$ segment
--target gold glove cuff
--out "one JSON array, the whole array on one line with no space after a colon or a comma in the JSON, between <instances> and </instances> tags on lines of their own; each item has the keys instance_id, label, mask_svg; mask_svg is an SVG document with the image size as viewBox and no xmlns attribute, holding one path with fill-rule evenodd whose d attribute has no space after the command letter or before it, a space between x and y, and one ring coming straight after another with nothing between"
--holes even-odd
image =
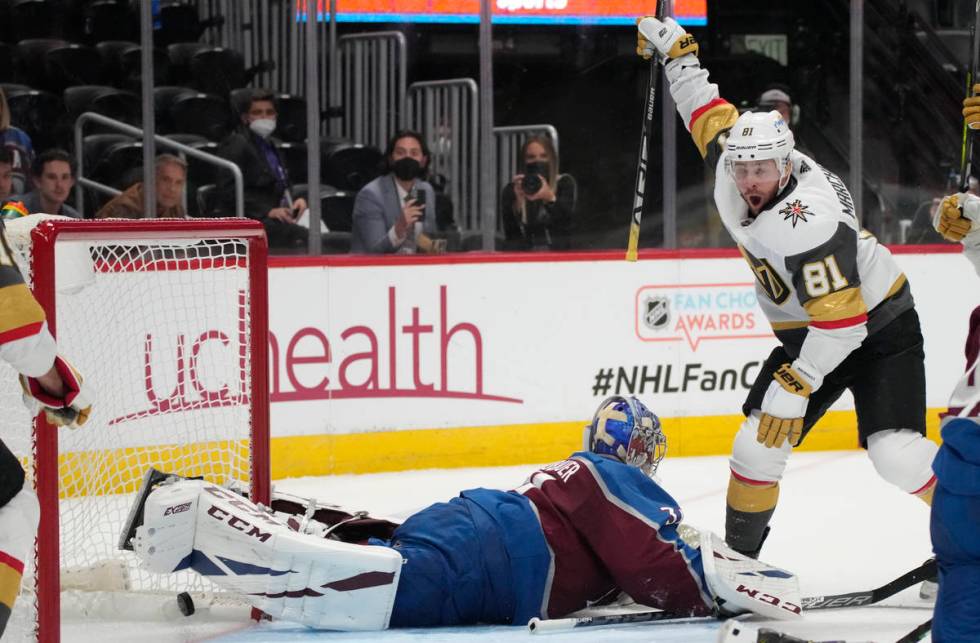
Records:
<instances>
[{"instance_id":1,"label":"gold glove cuff","mask_svg":"<svg viewBox=\"0 0 980 643\"><path fill-rule=\"evenodd\" d=\"M812 392L812 386L795 371L788 362L779 367L773 375L775 381L779 383L785 390L796 395L808 398Z\"/></svg>"}]
</instances>

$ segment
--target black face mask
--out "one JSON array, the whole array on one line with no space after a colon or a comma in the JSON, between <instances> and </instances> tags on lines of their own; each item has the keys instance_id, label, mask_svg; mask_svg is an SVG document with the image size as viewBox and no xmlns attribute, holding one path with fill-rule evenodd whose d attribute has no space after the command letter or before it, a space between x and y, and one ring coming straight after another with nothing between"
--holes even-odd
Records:
<instances>
[{"instance_id":1,"label":"black face mask","mask_svg":"<svg viewBox=\"0 0 980 643\"><path fill-rule=\"evenodd\" d=\"M406 181L412 180L418 177L422 174L422 167L418 160L409 157L404 157L391 164L392 171L399 180Z\"/></svg>"}]
</instances>

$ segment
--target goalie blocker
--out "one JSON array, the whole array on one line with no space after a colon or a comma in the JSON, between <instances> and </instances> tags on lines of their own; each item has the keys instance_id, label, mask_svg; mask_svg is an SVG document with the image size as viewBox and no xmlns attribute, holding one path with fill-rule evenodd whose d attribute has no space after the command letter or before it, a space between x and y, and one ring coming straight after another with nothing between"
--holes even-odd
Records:
<instances>
[{"instance_id":1,"label":"goalie blocker","mask_svg":"<svg viewBox=\"0 0 980 643\"><path fill-rule=\"evenodd\" d=\"M397 552L386 547L353 545L295 531L272 512L227 489L209 482L172 477L154 488L161 474L150 470L138 495L120 545L131 547L146 569L160 574L190 568L220 587L240 594L251 604L272 617L324 629L347 630L379 630L388 627L403 560Z\"/></svg>"}]
</instances>

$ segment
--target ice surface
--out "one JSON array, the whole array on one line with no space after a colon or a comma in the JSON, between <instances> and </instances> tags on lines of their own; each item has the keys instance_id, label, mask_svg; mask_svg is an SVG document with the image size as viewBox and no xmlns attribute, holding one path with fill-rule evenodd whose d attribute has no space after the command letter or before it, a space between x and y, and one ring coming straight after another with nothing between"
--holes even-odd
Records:
<instances>
[{"instance_id":1,"label":"ice surface","mask_svg":"<svg viewBox=\"0 0 980 643\"><path fill-rule=\"evenodd\" d=\"M803 595L866 590L882 584L923 562L931 553L928 530L928 508L920 501L893 488L878 477L864 451L794 453L781 486L781 500L772 523L773 530L761 556L768 562L799 573ZM324 633L284 623L248 624L246 611L225 609L186 618L178 615L131 622L65 618L62 640L95 643L138 640L142 643L208 640L226 642L334 640L400 643L412 641L592 641L642 641L687 642L715 640L716 623L672 625L656 624L578 630L565 633L531 636L525 627L476 627L358 633ZM281 480L275 485L281 490L394 517L403 517L434 502L447 500L459 490L477 486L511 488L520 484L535 465L509 467L420 471ZM916 587L886 601L881 606L812 612L802 621L775 625L781 630L813 640L893 641L931 616L931 605L918 599ZM688 523L723 533L725 497L728 473L725 457L667 458L660 469L661 482L679 500ZM754 625L767 625L765 621L751 620Z\"/></svg>"}]
</instances>

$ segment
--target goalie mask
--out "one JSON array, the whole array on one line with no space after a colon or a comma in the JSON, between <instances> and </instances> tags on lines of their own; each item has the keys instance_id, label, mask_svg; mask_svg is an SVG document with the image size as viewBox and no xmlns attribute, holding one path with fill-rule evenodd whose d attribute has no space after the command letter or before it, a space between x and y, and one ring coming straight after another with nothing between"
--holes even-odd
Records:
<instances>
[{"instance_id":1,"label":"goalie mask","mask_svg":"<svg viewBox=\"0 0 980 643\"><path fill-rule=\"evenodd\" d=\"M795 145L794 135L778 111L773 110L768 112L747 112L742 114L732 127L726 140L725 160L724 164L726 172L733 180L738 180L737 173L745 165L770 160L774 161L773 169L780 180L779 189L783 188L788 180L787 165L791 163L790 157Z\"/></svg>"},{"instance_id":2,"label":"goalie mask","mask_svg":"<svg viewBox=\"0 0 980 643\"><path fill-rule=\"evenodd\" d=\"M660 462L666 454L667 444L659 418L635 397L614 396L606 399L601 403L589 425L585 427L584 438L584 449L600 455L609 455L627 464L640 468L646 475L653 477Z\"/></svg>"}]
</instances>

